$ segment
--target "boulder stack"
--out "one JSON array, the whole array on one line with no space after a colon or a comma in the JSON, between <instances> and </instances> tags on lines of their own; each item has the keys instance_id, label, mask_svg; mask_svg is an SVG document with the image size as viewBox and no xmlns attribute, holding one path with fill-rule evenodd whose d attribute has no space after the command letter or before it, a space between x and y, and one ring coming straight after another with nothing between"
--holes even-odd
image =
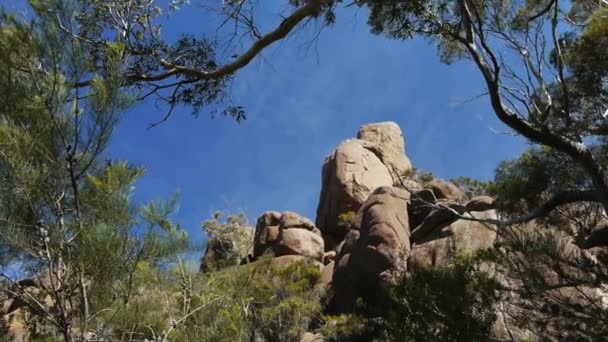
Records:
<instances>
[{"instance_id":1,"label":"boulder stack","mask_svg":"<svg viewBox=\"0 0 608 342\"><path fill-rule=\"evenodd\" d=\"M326 242L326 248L333 249L341 242L348 231L348 225L343 222L343 216L356 213L374 190L379 187L392 185L399 180L401 176L411 169L411 164L405 153L405 147L403 135L398 125L393 122L381 122L362 126L357 134L357 139L349 139L341 143L325 160L322 171L322 180L320 196L317 211L316 224L322 232Z\"/></svg>"}]
</instances>

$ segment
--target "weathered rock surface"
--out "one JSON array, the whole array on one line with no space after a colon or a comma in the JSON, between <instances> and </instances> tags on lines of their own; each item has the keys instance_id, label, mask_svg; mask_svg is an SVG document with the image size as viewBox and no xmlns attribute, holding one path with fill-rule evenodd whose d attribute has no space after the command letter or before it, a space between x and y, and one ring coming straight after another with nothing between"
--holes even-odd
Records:
<instances>
[{"instance_id":1,"label":"weathered rock surface","mask_svg":"<svg viewBox=\"0 0 608 342\"><path fill-rule=\"evenodd\" d=\"M443 228L456 220L459 214L463 214L465 210L464 206L458 203L448 200L443 199L437 201L426 216L419 225L414 228L411 233L411 239L415 242L419 242L427 238L433 232Z\"/></svg>"},{"instance_id":2,"label":"weathered rock surface","mask_svg":"<svg viewBox=\"0 0 608 342\"><path fill-rule=\"evenodd\" d=\"M409 159L405 154L405 144L403 135L399 126L393 122L383 122L364 125L360 128L357 135L357 139L365 140L374 144L374 149L393 177L401 175L412 167Z\"/></svg>"},{"instance_id":3,"label":"weathered rock surface","mask_svg":"<svg viewBox=\"0 0 608 342\"><path fill-rule=\"evenodd\" d=\"M356 139L350 139L341 143L332 154L327 157L323 166L322 177L322 184L317 211L316 224L330 242L328 246L334 247L339 244L349 228L340 222L340 215L351 212L357 212L372 191L381 186L391 186L398 181L405 172L411 168L410 160L406 157L403 135L399 127L394 122L384 122L365 125L360 128Z\"/></svg>"},{"instance_id":4,"label":"weathered rock surface","mask_svg":"<svg viewBox=\"0 0 608 342\"><path fill-rule=\"evenodd\" d=\"M431 189L437 199L446 199L454 201L461 201L464 199L465 195L463 191L453 184L444 180L438 179L434 179L426 185L426 188Z\"/></svg>"},{"instance_id":5,"label":"weathered rock surface","mask_svg":"<svg viewBox=\"0 0 608 342\"><path fill-rule=\"evenodd\" d=\"M254 241L253 257L258 258L270 250L271 250L273 245L278 241L279 233L279 226L281 217L281 213L274 211L268 211L259 216L257 220Z\"/></svg>"},{"instance_id":6,"label":"weathered rock surface","mask_svg":"<svg viewBox=\"0 0 608 342\"><path fill-rule=\"evenodd\" d=\"M311 231L316 229L315 224L311 220L300 215L296 213L287 211L281 214L279 221L279 229L299 228L309 230Z\"/></svg>"},{"instance_id":7,"label":"weathered rock surface","mask_svg":"<svg viewBox=\"0 0 608 342\"><path fill-rule=\"evenodd\" d=\"M598 247L604 247L608 246L608 220L602 220L598 225L593 228L590 234L583 243L583 247L587 249Z\"/></svg>"},{"instance_id":8,"label":"weathered rock surface","mask_svg":"<svg viewBox=\"0 0 608 342\"><path fill-rule=\"evenodd\" d=\"M334 289L333 308L339 312L352 310L354 295L370 295L362 292L368 290L362 288L362 284L387 284L392 282L406 271L406 258L410 248L408 219L407 214L407 205L410 193L402 189L391 187L380 187L374 191L360 209L357 215L359 230L351 230L339 248L332 283Z\"/></svg>"},{"instance_id":9,"label":"weathered rock surface","mask_svg":"<svg viewBox=\"0 0 608 342\"><path fill-rule=\"evenodd\" d=\"M323 261L324 249L324 241L320 236L308 230L299 228L280 229L279 239L273 248L277 256L290 255L299 255L308 257L319 261Z\"/></svg>"},{"instance_id":10,"label":"weathered rock surface","mask_svg":"<svg viewBox=\"0 0 608 342\"><path fill-rule=\"evenodd\" d=\"M558 272L555 266L540 260L531 260L519 253L511 253L511 257L516 259L512 268L522 270L533 267L540 277L536 280L545 283L546 291L533 293L523 290L521 279L513 279L509 275L518 273L505 272L501 265L495 265L496 272L495 276L505 288L512 290L503 294L503 299L496 305L497 319L492 329L492 336L499 340L519 340L523 338L534 341L604 341L603 337L598 339L596 331L591 320L588 327L585 318L591 311L608 309L608 286L590 281L580 285L573 283L572 279L584 279L588 275L579 267L575 266L582 256L589 256L589 250L584 250L575 244L572 236L560 231L552 231L547 234L558 243L560 256L553 256L560 262ZM539 227L531 226L532 234ZM506 236L500 239L510 239Z\"/></svg>"},{"instance_id":11,"label":"weathered rock surface","mask_svg":"<svg viewBox=\"0 0 608 342\"><path fill-rule=\"evenodd\" d=\"M264 254L272 251L276 256L291 255L299 255L308 257L322 262L325 250L324 242L319 229L318 230L312 221L294 212L286 212L282 213L270 211L262 214L257 221L254 243L253 258L258 258Z\"/></svg>"},{"instance_id":12,"label":"weathered rock surface","mask_svg":"<svg viewBox=\"0 0 608 342\"><path fill-rule=\"evenodd\" d=\"M495 199L489 196L475 196L465 204L466 211L485 211L495 209L496 205L495 204Z\"/></svg>"},{"instance_id":13,"label":"weathered rock surface","mask_svg":"<svg viewBox=\"0 0 608 342\"><path fill-rule=\"evenodd\" d=\"M397 276L405 270L405 261L410 249L410 236L407 206L410 196L409 192L399 188L391 187L379 187L372 193L357 214L361 234L354 252L359 263L360 270L364 276L372 279L376 278L385 281L390 281L393 276Z\"/></svg>"},{"instance_id":14,"label":"weathered rock surface","mask_svg":"<svg viewBox=\"0 0 608 342\"><path fill-rule=\"evenodd\" d=\"M495 228L487 224L463 219L459 219L454 222L440 229L436 230L431 233L432 236L427 238L421 243L414 243L408 259L408 267L419 267L440 266L444 265L453 259L460 251L486 249L492 247L496 239L496 233ZM496 214L494 210L482 212L473 212L469 214L463 214L466 216L472 216L479 219L496 219Z\"/></svg>"},{"instance_id":15,"label":"weathered rock surface","mask_svg":"<svg viewBox=\"0 0 608 342\"><path fill-rule=\"evenodd\" d=\"M336 262L332 261L331 262L324 266L321 272L320 276L319 281L322 285L324 288L328 288L331 284L333 277L335 267L335 263Z\"/></svg>"},{"instance_id":16,"label":"weathered rock surface","mask_svg":"<svg viewBox=\"0 0 608 342\"><path fill-rule=\"evenodd\" d=\"M3 289L4 294L9 294L8 298L2 298L3 300L0 304L0 316L2 328L6 328L6 336L1 336L0 338L5 337L9 341L22 342L29 341L29 330L28 321L31 320L31 316L36 314L31 308L26 301L19 297L11 294L16 293L27 293L28 297L37 299L35 300L44 306L46 310L50 310L53 306L53 300L49 291L51 283L48 273L41 274L41 276L23 279L9 285Z\"/></svg>"},{"instance_id":17,"label":"weathered rock surface","mask_svg":"<svg viewBox=\"0 0 608 342\"><path fill-rule=\"evenodd\" d=\"M323 254L323 263L326 265L330 263L331 262L335 261L336 257L336 251L332 250Z\"/></svg>"},{"instance_id":18,"label":"weathered rock surface","mask_svg":"<svg viewBox=\"0 0 608 342\"><path fill-rule=\"evenodd\" d=\"M339 215L351 212L356 212L375 188L382 186L392 186L392 178L387 168L373 152L366 148L370 143L360 140L347 140L338 146L336 150L327 158L323 167L321 195L317 211L317 218L316 223L323 233L341 235L346 233L345 228L339 224Z\"/></svg>"}]
</instances>

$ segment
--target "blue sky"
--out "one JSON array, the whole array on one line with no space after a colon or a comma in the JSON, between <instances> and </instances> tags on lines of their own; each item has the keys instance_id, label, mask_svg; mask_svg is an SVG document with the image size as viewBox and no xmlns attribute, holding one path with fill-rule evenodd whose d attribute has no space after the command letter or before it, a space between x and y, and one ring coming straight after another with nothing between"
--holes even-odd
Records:
<instances>
[{"instance_id":1,"label":"blue sky","mask_svg":"<svg viewBox=\"0 0 608 342\"><path fill-rule=\"evenodd\" d=\"M359 126L366 123L391 120L397 122L404 132L407 153L416 168L432 171L434 175L443 178L466 176L490 180L499 161L515 157L525 146L523 139L495 132L508 130L495 119L485 98L471 102L466 101L483 92L480 74L467 61L448 66L440 64L435 48L420 40L396 41L370 34L366 22L366 9L339 9L336 26L323 30L314 44L308 44L316 33L314 26L299 30L295 36L264 51L263 55L238 73L230 89L232 101L246 108L247 120L239 124L228 118L192 117L188 108L179 108L168 122L149 131L148 124L162 117L164 112L152 103L144 103L127 112L110 147L110 155L146 166L148 173L138 184L136 200L167 198L179 188L181 206L174 218L184 226L195 240L201 240L200 223L216 210L243 210L252 220L265 210L294 211L314 219L320 188L320 175L324 158L344 139L354 137ZM184 32L195 34L215 34L216 19L207 16L194 4L171 15L164 32L169 40ZM280 22L277 9L285 9L285 0L266 0L259 12L258 22L263 32Z\"/></svg>"}]
</instances>

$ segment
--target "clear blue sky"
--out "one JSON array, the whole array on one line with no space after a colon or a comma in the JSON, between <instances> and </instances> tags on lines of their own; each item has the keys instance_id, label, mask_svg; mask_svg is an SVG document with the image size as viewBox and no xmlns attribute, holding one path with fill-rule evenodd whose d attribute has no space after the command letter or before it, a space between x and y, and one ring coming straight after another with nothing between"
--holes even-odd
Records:
<instances>
[{"instance_id":1,"label":"clear blue sky","mask_svg":"<svg viewBox=\"0 0 608 342\"><path fill-rule=\"evenodd\" d=\"M422 41L394 41L370 34L366 21L367 11L353 6L339 11L336 26L323 30L315 44L307 45L316 33L314 26L298 31L297 35L270 48L237 75L230 90L232 101L247 109L247 120L239 124L228 118L192 117L188 108L177 109L169 122L148 131L147 125L163 116L164 112L150 103L141 104L125 115L111 144L110 155L144 165L149 172L138 184L136 199L143 200L168 197L178 188L181 193L181 206L174 218L186 228L194 239L201 239L200 223L215 210L244 210L252 220L264 210L294 211L314 219L320 188L320 177L323 160L340 141L355 136L359 126L365 123L392 120L401 125L406 141L406 151L415 167L432 171L434 175L443 178L466 176L482 179L491 179L495 168L501 160L515 157L525 147L523 139L495 132L508 130L495 119L485 98L471 102L465 101L483 92L480 75L468 61L448 66L440 64L435 48ZM165 29L166 37L175 38L181 31L195 34L214 33L215 21L194 5L173 14ZM279 22L277 9L285 9L285 0L265 0L259 12L259 24L263 30L271 28Z\"/></svg>"}]
</instances>

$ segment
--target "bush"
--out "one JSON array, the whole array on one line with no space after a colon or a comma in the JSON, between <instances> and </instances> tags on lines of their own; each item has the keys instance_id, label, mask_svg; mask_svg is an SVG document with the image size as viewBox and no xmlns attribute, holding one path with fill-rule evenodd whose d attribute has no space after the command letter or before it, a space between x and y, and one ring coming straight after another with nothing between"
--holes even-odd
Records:
<instances>
[{"instance_id":1,"label":"bush","mask_svg":"<svg viewBox=\"0 0 608 342\"><path fill-rule=\"evenodd\" d=\"M469 253L463 253L456 258L453 263L435 269L429 268L418 269L408 276L404 278L402 282L388 291L387 311L384 320L386 339L394 341L487 341L492 324L495 320L493 305L497 299L498 284L486 274L478 270L477 256Z\"/></svg>"}]
</instances>

